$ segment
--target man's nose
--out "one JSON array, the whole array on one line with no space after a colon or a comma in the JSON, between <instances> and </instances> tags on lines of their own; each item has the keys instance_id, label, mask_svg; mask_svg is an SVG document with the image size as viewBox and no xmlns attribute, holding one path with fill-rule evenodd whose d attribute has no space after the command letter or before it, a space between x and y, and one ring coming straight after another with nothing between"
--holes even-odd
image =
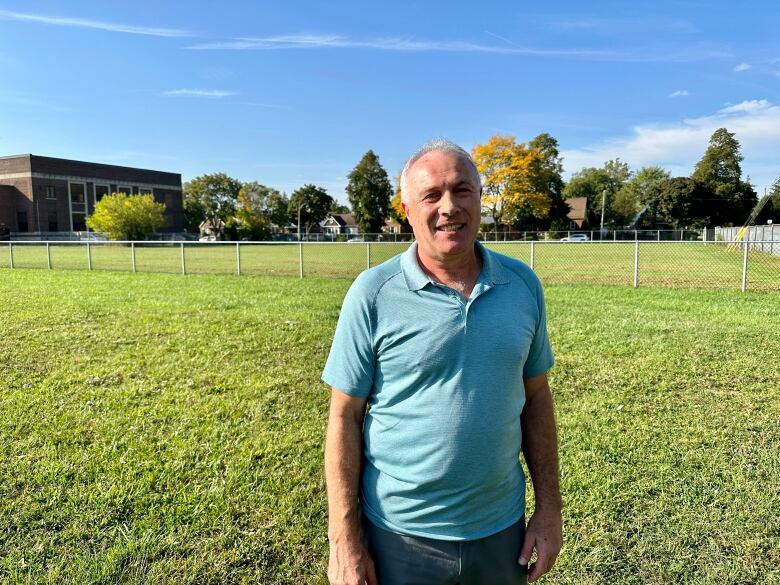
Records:
<instances>
[{"instance_id":1,"label":"man's nose","mask_svg":"<svg viewBox=\"0 0 780 585\"><path fill-rule=\"evenodd\" d=\"M443 194L440 200L439 212L443 215L447 216L455 214L459 208L455 199L452 193L446 190Z\"/></svg>"}]
</instances>

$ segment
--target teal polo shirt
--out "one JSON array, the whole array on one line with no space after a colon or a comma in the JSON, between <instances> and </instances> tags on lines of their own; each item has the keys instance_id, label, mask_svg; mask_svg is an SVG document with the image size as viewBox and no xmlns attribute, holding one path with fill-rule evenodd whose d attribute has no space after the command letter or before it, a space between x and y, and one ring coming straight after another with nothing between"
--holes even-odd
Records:
<instances>
[{"instance_id":1,"label":"teal polo shirt","mask_svg":"<svg viewBox=\"0 0 780 585\"><path fill-rule=\"evenodd\" d=\"M522 437L520 415L526 401L523 380L546 372L554 362L548 337L542 287L532 270L521 262L476 245L484 265L468 301L451 289L430 279L418 265L415 243L406 252L360 274L346 294L322 378L329 386L352 396L367 397L368 408L364 422L361 503L364 515L375 525L402 534L446 540L471 540L494 534L518 521L525 512L525 480L520 461Z\"/></svg>"}]
</instances>

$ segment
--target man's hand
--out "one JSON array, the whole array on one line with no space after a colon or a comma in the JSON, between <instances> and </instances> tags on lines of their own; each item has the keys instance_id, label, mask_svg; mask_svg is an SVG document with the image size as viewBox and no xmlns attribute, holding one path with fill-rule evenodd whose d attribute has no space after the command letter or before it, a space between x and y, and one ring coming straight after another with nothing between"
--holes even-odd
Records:
<instances>
[{"instance_id":1,"label":"man's hand","mask_svg":"<svg viewBox=\"0 0 780 585\"><path fill-rule=\"evenodd\" d=\"M328 571L328 577L330 585L378 585L373 561L366 548L361 542L354 544L331 544Z\"/></svg>"},{"instance_id":2,"label":"man's hand","mask_svg":"<svg viewBox=\"0 0 780 585\"><path fill-rule=\"evenodd\" d=\"M528 565L528 582L532 583L547 572L551 570L562 547L562 521L560 512L536 510L532 516L526 529L525 537L518 561L520 565ZM536 553L536 559L535 563L530 563L534 549Z\"/></svg>"}]
</instances>

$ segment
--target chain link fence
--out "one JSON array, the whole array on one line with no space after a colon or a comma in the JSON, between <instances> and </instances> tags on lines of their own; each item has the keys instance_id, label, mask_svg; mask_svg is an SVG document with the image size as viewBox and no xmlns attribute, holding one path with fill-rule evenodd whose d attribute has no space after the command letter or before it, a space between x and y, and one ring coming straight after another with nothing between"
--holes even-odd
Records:
<instances>
[{"instance_id":1,"label":"chain link fence","mask_svg":"<svg viewBox=\"0 0 780 585\"><path fill-rule=\"evenodd\" d=\"M617 285L780 291L780 228L773 239L727 239L715 237L704 240L600 240L575 241L535 240L512 242L485 242L486 246L503 254L519 259L532 267L544 283ZM367 267L375 266L407 249L409 242L372 242L368 241L334 242L83 242L72 241L32 242L6 242L0 245L0 268L19 269L95 270L192 274L276 275L284 276L353 278Z\"/></svg>"}]
</instances>

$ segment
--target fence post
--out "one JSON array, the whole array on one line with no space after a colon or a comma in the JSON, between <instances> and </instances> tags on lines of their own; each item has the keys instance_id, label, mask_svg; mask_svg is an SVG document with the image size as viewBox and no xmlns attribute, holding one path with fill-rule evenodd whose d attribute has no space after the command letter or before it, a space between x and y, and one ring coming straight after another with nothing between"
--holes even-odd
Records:
<instances>
[{"instance_id":1,"label":"fence post","mask_svg":"<svg viewBox=\"0 0 780 585\"><path fill-rule=\"evenodd\" d=\"M50 247L50 243L48 242L46 243L47 261L47 266L50 271L52 268L51 258Z\"/></svg>"},{"instance_id":2,"label":"fence post","mask_svg":"<svg viewBox=\"0 0 780 585\"><path fill-rule=\"evenodd\" d=\"M533 271L534 270L535 262L535 242L532 238L531 242L530 259L530 267Z\"/></svg>"},{"instance_id":3,"label":"fence post","mask_svg":"<svg viewBox=\"0 0 780 585\"><path fill-rule=\"evenodd\" d=\"M186 275L186 264L185 255L184 242L180 242L181 260L181 271L182 275Z\"/></svg>"},{"instance_id":4,"label":"fence post","mask_svg":"<svg viewBox=\"0 0 780 585\"><path fill-rule=\"evenodd\" d=\"M635 240L634 255L634 264L633 287L638 289L639 281L639 244L638 240Z\"/></svg>"},{"instance_id":5,"label":"fence post","mask_svg":"<svg viewBox=\"0 0 780 585\"><path fill-rule=\"evenodd\" d=\"M299 241L299 276L302 280L304 277L304 266L303 249L303 245L302 241Z\"/></svg>"},{"instance_id":6,"label":"fence post","mask_svg":"<svg viewBox=\"0 0 780 585\"><path fill-rule=\"evenodd\" d=\"M370 242L366 242L366 253L367 269L371 268L371 249Z\"/></svg>"},{"instance_id":7,"label":"fence post","mask_svg":"<svg viewBox=\"0 0 780 585\"><path fill-rule=\"evenodd\" d=\"M9 241L9 248L10 264L10 268L12 269L16 266L14 266L13 245L11 241Z\"/></svg>"},{"instance_id":8,"label":"fence post","mask_svg":"<svg viewBox=\"0 0 780 585\"><path fill-rule=\"evenodd\" d=\"M742 282L741 289L743 293L747 291L747 276L748 266L749 244L749 234L747 234L743 242L744 247L743 260Z\"/></svg>"},{"instance_id":9,"label":"fence post","mask_svg":"<svg viewBox=\"0 0 780 585\"><path fill-rule=\"evenodd\" d=\"M638 241L638 230L634 230L635 236L635 241Z\"/></svg>"},{"instance_id":10,"label":"fence post","mask_svg":"<svg viewBox=\"0 0 780 585\"><path fill-rule=\"evenodd\" d=\"M88 270L92 271L92 265L91 248L90 243L91 242L87 241L87 247L86 245L87 254L87 258Z\"/></svg>"},{"instance_id":11,"label":"fence post","mask_svg":"<svg viewBox=\"0 0 780 585\"><path fill-rule=\"evenodd\" d=\"M236 273L239 277L241 274L241 267L240 246L240 242L236 242Z\"/></svg>"},{"instance_id":12,"label":"fence post","mask_svg":"<svg viewBox=\"0 0 780 585\"><path fill-rule=\"evenodd\" d=\"M132 272L135 273L136 271L136 258L135 247L134 242L131 242L131 250L132 268Z\"/></svg>"}]
</instances>

